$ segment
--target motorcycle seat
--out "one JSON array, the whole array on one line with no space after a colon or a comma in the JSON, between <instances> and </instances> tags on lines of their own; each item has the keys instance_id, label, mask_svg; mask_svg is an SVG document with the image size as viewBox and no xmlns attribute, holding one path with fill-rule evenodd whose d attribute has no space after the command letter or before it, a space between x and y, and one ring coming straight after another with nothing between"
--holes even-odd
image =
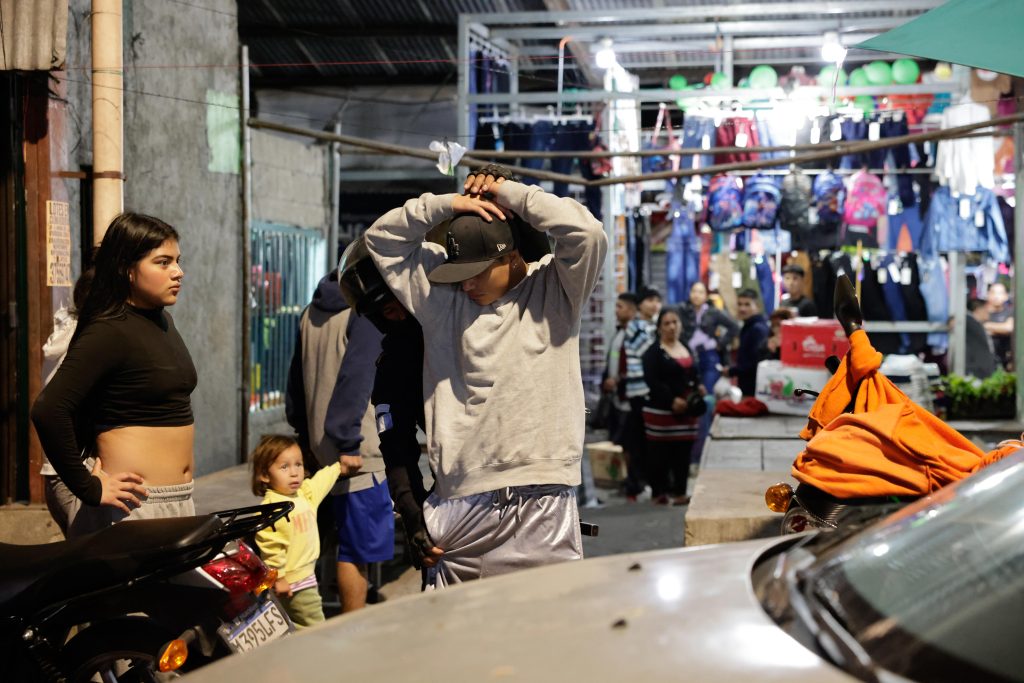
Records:
<instances>
[{"instance_id":1,"label":"motorcycle seat","mask_svg":"<svg viewBox=\"0 0 1024 683\"><path fill-rule=\"evenodd\" d=\"M203 542L213 538L225 522L214 514L194 517L128 521L71 540L39 545L17 545L0 543L0 613L15 614L53 604L78 596L120 585L161 568L171 569L187 562L197 563L204 554Z\"/></svg>"}]
</instances>

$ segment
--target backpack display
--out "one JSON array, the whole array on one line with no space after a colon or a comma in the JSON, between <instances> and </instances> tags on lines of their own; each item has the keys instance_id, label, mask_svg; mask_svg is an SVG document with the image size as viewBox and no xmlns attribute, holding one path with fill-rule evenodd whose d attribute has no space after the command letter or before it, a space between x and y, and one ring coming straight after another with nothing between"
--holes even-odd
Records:
<instances>
[{"instance_id":1,"label":"backpack display","mask_svg":"<svg viewBox=\"0 0 1024 683\"><path fill-rule=\"evenodd\" d=\"M885 215L888 196L887 190L879 177L873 174L862 171L855 174L852 179L850 192L845 204L844 219L847 224L870 227L874 227L881 216Z\"/></svg>"},{"instance_id":2,"label":"backpack display","mask_svg":"<svg viewBox=\"0 0 1024 683\"><path fill-rule=\"evenodd\" d=\"M812 185L811 178L796 167L792 172L783 178L779 208L779 220L781 229L796 233L804 233L809 231L811 227L810 212Z\"/></svg>"},{"instance_id":3,"label":"backpack display","mask_svg":"<svg viewBox=\"0 0 1024 683\"><path fill-rule=\"evenodd\" d=\"M817 176L814 181L812 192L812 206L816 211L819 222L833 224L841 222L843 215L843 208L846 192L845 186L840 178L829 170Z\"/></svg>"},{"instance_id":4,"label":"backpack display","mask_svg":"<svg viewBox=\"0 0 1024 683\"><path fill-rule=\"evenodd\" d=\"M737 177L724 174L718 174L711 179L708 196L707 221L712 230L719 231L727 231L743 226L743 195L740 182Z\"/></svg>"},{"instance_id":5,"label":"backpack display","mask_svg":"<svg viewBox=\"0 0 1024 683\"><path fill-rule=\"evenodd\" d=\"M781 194L778 187L770 177L759 173L749 180L746 184L743 196L743 213L742 222L745 227L764 230L774 227L776 220Z\"/></svg>"}]
</instances>

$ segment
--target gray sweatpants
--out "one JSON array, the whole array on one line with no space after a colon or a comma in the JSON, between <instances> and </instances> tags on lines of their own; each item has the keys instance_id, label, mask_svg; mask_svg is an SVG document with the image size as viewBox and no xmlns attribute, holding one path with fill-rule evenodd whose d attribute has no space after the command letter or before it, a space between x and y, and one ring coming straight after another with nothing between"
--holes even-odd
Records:
<instances>
[{"instance_id":1,"label":"gray sweatpants","mask_svg":"<svg viewBox=\"0 0 1024 683\"><path fill-rule=\"evenodd\" d=\"M583 553L576 496L573 488L560 484L510 487L459 498L442 499L433 492L424 503L424 519L426 528L434 544L446 552L428 578L428 583L438 587L558 562L582 559Z\"/></svg>"},{"instance_id":2,"label":"gray sweatpants","mask_svg":"<svg viewBox=\"0 0 1024 683\"><path fill-rule=\"evenodd\" d=\"M142 505L127 514L116 508L109 506L95 506L85 505L76 497L74 508L70 512L66 536L70 539L89 533L122 521L131 520L171 518L195 516L196 512L192 495L195 483L189 482L184 484L165 486L146 485L148 496L141 498Z\"/></svg>"}]
</instances>

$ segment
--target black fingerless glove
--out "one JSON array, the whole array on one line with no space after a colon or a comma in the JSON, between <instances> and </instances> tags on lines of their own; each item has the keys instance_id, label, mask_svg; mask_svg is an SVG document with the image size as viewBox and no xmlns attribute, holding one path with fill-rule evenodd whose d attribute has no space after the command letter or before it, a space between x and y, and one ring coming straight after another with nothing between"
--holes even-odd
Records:
<instances>
[{"instance_id":1,"label":"black fingerless glove","mask_svg":"<svg viewBox=\"0 0 1024 683\"><path fill-rule=\"evenodd\" d=\"M511 170L501 165L492 163L479 168L473 171L473 175L489 175L498 178L503 178L508 181L520 182L518 176L515 176Z\"/></svg>"}]
</instances>

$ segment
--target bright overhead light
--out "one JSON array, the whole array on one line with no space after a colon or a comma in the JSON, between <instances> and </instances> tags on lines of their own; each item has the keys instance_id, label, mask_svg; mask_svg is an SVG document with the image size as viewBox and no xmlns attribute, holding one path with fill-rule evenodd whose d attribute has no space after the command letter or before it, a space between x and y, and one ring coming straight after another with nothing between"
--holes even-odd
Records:
<instances>
[{"instance_id":1,"label":"bright overhead light","mask_svg":"<svg viewBox=\"0 0 1024 683\"><path fill-rule=\"evenodd\" d=\"M598 68L607 70L613 68L617 63L616 55L613 49L611 39L606 38L601 40L601 48L595 53L595 61Z\"/></svg>"},{"instance_id":2,"label":"bright overhead light","mask_svg":"<svg viewBox=\"0 0 1024 683\"><path fill-rule=\"evenodd\" d=\"M838 33L833 31L824 33L824 42L821 48L821 52L822 60L829 63L839 64L844 61L847 51L839 41Z\"/></svg>"}]
</instances>

